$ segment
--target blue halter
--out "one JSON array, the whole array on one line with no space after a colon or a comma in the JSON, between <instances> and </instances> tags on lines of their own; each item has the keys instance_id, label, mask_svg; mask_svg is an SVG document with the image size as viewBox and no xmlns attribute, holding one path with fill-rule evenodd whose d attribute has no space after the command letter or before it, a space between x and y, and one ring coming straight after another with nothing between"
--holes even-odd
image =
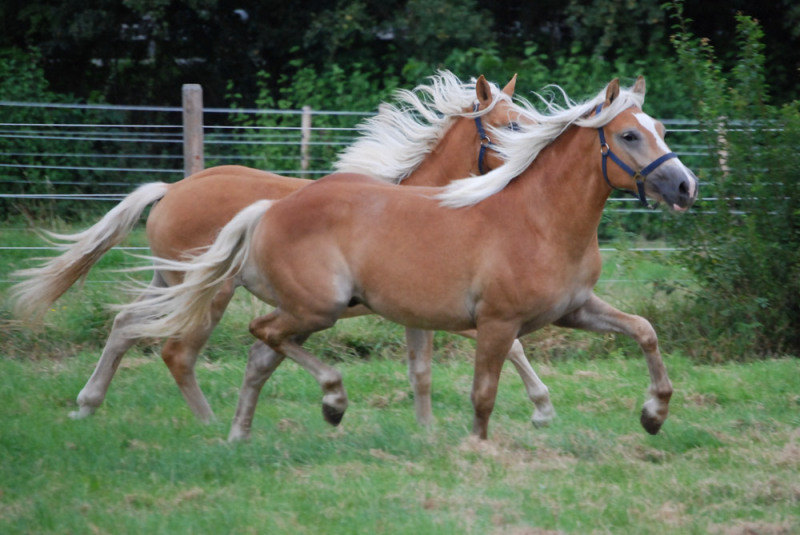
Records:
<instances>
[{"instance_id":1,"label":"blue halter","mask_svg":"<svg viewBox=\"0 0 800 535\"><path fill-rule=\"evenodd\" d=\"M479 173L481 174L485 174L483 167L486 150L489 149L496 150L496 146L492 142L485 129L482 124L481 116L476 116L474 119L481 143L479 151L478 163ZM514 131L519 130L519 125L515 122L511 122L508 127ZM477 112L479 108L480 103L474 103L473 112Z\"/></svg>"},{"instance_id":2,"label":"blue halter","mask_svg":"<svg viewBox=\"0 0 800 535\"><path fill-rule=\"evenodd\" d=\"M602 159L602 170L604 179L611 188L615 190L622 191L637 197L644 207L650 207L646 199L644 185L648 175L664 162L678 156L673 152L668 152L658 158L643 168L639 172L635 171L617 156L610 148L606 140L603 127L598 128ZM608 178L607 169L607 159L609 158L634 179L636 186L636 192L631 191L613 186ZM603 105L601 102L596 109L596 115L601 112Z\"/></svg>"}]
</instances>

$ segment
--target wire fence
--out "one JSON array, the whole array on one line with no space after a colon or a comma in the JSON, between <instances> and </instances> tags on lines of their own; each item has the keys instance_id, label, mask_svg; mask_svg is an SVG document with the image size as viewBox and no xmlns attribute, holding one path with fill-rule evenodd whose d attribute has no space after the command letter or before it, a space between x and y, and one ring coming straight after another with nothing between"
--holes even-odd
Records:
<instances>
[{"instance_id":1,"label":"wire fence","mask_svg":"<svg viewBox=\"0 0 800 535\"><path fill-rule=\"evenodd\" d=\"M139 184L155 181L175 182L184 176L184 107L122 106L81 104L0 102L0 115L7 120L0 123L0 216L3 221L20 221L16 214L30 214L45 218L86 220L88 214L102 214ZM337 153L352 143L358 136L357 124L373 113L353 111L203 108L202 140L205 166L239 164L292 176L319 177L330 173ZM619 250L609 240L619 228L650 229L649 237L663 240L663 211L641 208L635 198L613 196L609 201L601 225L602 253L607 254ZM668 130L670 147L686 162L708 156L709 149L703 142L702 129L696 121L663 120ZM6 223L0 230L0 253L40 253L54 248L48 246L34 247L14 245L8 236L24 228L23 223ZM630 246L630 252L661 255L675 252L674 247L664 246ZM147 249L136 247L119 247L124 251Z\"/></svg>"}]
</instances>

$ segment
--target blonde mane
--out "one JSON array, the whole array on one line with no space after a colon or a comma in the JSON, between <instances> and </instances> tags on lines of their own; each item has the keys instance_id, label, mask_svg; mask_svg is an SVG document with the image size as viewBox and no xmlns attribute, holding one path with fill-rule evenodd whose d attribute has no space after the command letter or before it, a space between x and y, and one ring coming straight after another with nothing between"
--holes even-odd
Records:
<instances>
[{"instance_id":1,"label":"blonde mane","mask_svg":"<svg viewBox=\"0 0 800 535\"><path fill-rule=\"evenodd\" d=\"M495 84L490 84L493 97L491 106L476 112L466 112L476 101L475 81L464 83L448 71L440 71L430 78L430 84L417 86L414 90L399 90L394 93L395 104L384 103L379 106L378 114L362 122L358 127L361 137L341 153L334 167L337 172L352 172L366 174L390 183L399 183L414 171L430 153L457 117L475 117L490 112L499 100L511 101Z\"/></svg>"},{"instance_id":2,"label":"blonde mane","mask_svg":"<svg viewBox=\"0 0 800 535\"><path fill-rule=\"evenodd\" d=\"M597 106L605 101L606 92L605 88L596 97L577 104L570 100L564 91L557 86L551 86L562 95L565 102L564 107L537 94L535 95L546 105L546 113L539 112L527 101L517 98L518 103L523 111L523 119L518 130L491 128L490 136L504 160L504 164L486 174L457 180L445 187L443 192L437 195L442 205L454 208L473 205L500 191L514 178L528 168L542 150L568 128L573 125L595 128L605 125L624 110L632 106L643 106L644 94L633 92L630 88L621 90L617 98L597 115L589 115Z\"/></svg>"}]
</instances>

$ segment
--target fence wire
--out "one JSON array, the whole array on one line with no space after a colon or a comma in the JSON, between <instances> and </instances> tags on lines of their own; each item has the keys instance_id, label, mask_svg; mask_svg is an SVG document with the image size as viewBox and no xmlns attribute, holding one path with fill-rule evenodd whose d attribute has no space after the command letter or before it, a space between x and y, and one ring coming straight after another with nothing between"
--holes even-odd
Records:
<instances>
[{"instance_id":1,"label":"fence wire","mask_svg":"<svg viewBox=\"0 0 800 535\"><path fill-rule=\"evenodd\" d=\"M88 211L103 213L141 183L153 181L178 181L183 175L182 107L171 107L52 103L31 103L0 101L0 109L9 110L7 122L0 122L0 214L6 222L17 213L39 210L65 218ZM204 108L203 140L206 166L233 164L246 165L286 175L314 177L330 173L337 153L352 143L359 135L357 123L374 114L370 112L311 110L311 122L306 143L308 168L303 169L301 110L280 110ZM701 126L696 121L664 120L672 149L685 159L708 155L709 149L703 142ZM664 213L641 208L633 198L611 197L601 225L617 225L623 218L632 227L657 226ZM0 252L16 254L54 252L58 250L48 246L34 247L14 245L8 237L21 229L10 225L0 228ZM647 254L672 254L676 249L668 247L632 247L629 251ZM121 251L142 250L146 247L117 247ZM616 248L602 247L602 253L608 254ZM621 279L607 282L647 282Z\"/></svg>"}]
</instances>

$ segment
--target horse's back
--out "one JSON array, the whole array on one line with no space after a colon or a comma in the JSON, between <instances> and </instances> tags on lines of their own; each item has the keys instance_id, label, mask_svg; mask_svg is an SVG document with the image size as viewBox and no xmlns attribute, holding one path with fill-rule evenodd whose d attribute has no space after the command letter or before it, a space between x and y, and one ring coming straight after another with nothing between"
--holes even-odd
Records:
<instances>
[{"instance_id":1,"label":"horse's back","mask_svg":"<svg viewBox=\"0 0 800 535\"><path fill-rule=\"evenodd\" d=\"M212 243L220 229L242 209L260 199L280 199L309 184L310 180L282 176L268 172L241 166L220 166L203 170L171 185L168 192L151 211L147 221L147 234L153 254L167 258L177 258L189 251Z\"/></svg>"}]
</instances>

